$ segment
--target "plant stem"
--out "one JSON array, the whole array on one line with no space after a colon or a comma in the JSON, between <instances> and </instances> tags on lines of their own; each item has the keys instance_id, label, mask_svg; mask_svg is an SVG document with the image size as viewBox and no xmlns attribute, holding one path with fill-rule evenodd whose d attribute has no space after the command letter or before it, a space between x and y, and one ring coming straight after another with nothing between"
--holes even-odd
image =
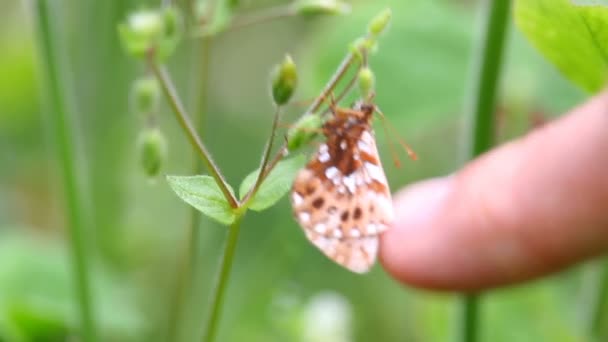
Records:
<instances>
[{"instance_id":1,"label":"plant stem","mask_svg":"<svg viewBox=\"0 0 608 342\"><path fill-rule=\"evenodd\" d=\"M79 306L78 310L83 341L90 342L97 340L94 312L90 286L89 274L87 268L89 264L85 236L85 226L82 189L79 188L82 176L76 163L78 159L74 146L78 146L75 129L72 120L74 114L68 104L68 92L69 86L65 79L65 62L61 63L62 58L65 58L59 45L62 38L59 33L57 13L51 13L52 0L37 0L32 2L39 50L44 71L44 84L47 92L50 120L55 139L64 191L65 208L70 237L70 247L77 300Z\"/></svg>"},{"instance_id":2,"label":"plant stem","mask_svg":"<svg viewBox=\"0 0 608 342\"><path fill-rule=\"evenodd\" d=\"M297 14L292 5L282 5L256 11L252 13L236 16L231 24L224 29L218 32L211 32L205 31L205 28L194 35L200 37L216 36L227 32L245 28L251 26L275 20L290 17Z\"/></svg>"},{"instance_id":3,"label":"plant stem","mask_svg":"<svg viewBox=\"0 0 608 342\"><path fill-rule=\"evenodd\" d=\"M216 336L219 320L224 299L225 292L233 262L235 251L240 229L241 222L245 213L240 213L236 218L229 228L228 234L219 268L220 272L218 276L211 300L210 305L211 310L207 321L206 330L203 340L205 342L213 342Z\"/></svg>"},{"instance_id":4,"label":"plant stem","mask_svg":"<svg viewBox=\"0 0 608 342\"><path fill-rule=\"evenodd\" d=\"M215 180L229 204L233 208L237 208L240 204L233 194L229 189L227 183L218 167L212 159L210 154L198 135L188 116L171 80L169 75L164 67L157 64L152 53L149 58L149 64L161 84L162 89L170 104L178 121L187 135L192 145L198 152L203 162L211 175Z\"/></svg>"},{"instance_id":5,"label":"plant stem","mask_svg":"<svg viewBox=\"0 0 608 342\"><path fill-rule=\"evenodd\" d=\"M483 35L475 55L477 67L473 71L472 78L473 82L466 111L472 118L471 126L472 130L472 137L467 158L471 159L490 149L494 142L494 135L495 117L494 112L497 88L499 79L511 0L486 0L484 4L483 23ZM460 328L457 335L457 341L468 342L478 341L480 321L479 315L480 299L477 294L471 294L466 296L458 302L461 307L459 321Z\"/></svg>"},{"instance_id":6,"label":"plant stem","mask_svg":"<svg viewBox=\"0 0 608 342\"><path fill-rule=\"evenodd\" d=\"M466 295L459 298L458 309L458 316L456 340L466 342L478 341L479 310L478 312L479 298L477 295Z\"/></svg>"},{"instance_id":7,"label":"plant stem","mask_svg":"<svg viewBox=\"0 0 608 342\"><path fill-rule=\"evenodd\" d=\"M605 341L607 336L606 321L608 318L608 263L604 260L600 260L588 265L583 274L583 288L579 299L580 305L581 320L587 327L590 341Z\"/></svg>"},{"instance_id":8,"label":"plant stem","mask_svg":"<svg viewBox=\"0 0 608 342\"><path fill-rule=\"evenodd\" d=\"M260 10L253 13L243 15L236 17L231 25L225 30L223 32L236 30L244 28L250 26L275 20L293 16L297 13L291 5L282 5Z\"/></svg>"},{"instance_id":9,"label":"plant stem","mask_svg":"<svg viewBox=\"0 0 608 342\"><path fill-rule=\"evenodd\" d=\"M276 106L269 140L266 145L260 165L259 169L260 171L258 175L255 183L251 190L245 196L242 201L243 206L247 207L250 200L254 197L262 182L262 172L267 166L274 141L281 111L281 106Z\"/></svg>"}]
</instances>

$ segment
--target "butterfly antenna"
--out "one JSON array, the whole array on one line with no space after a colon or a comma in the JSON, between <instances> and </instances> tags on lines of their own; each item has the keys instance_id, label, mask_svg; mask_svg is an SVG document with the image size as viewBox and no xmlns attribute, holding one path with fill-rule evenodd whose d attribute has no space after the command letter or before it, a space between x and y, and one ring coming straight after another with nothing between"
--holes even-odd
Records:
<instances>
[{"instance_id":1,"label":"butterfly antenna","mask_svg":"<svg viewBox=\"0 0 608 342\"><path fill-rule=\"evenodd\" d=\"M399 143L406 152L408 154L409 158L413 160L417 160L418 158L417 154L414 151L403 139L401 139L399 134L394 127L390 125L384 113L375 105L375 110L379 115L382 121L384 130L388 137L392 136L388 133L392 133L392 135ZM391 139L389 138L389 142Z\"/></svg>"}]
</instances>

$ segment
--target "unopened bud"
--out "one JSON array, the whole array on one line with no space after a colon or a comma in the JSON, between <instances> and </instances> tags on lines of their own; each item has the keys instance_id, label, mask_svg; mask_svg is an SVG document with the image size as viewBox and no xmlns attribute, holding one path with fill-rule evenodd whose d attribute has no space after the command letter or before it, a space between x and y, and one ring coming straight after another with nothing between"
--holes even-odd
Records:
<instances>
[{"instance_id":1,"label":"unopened bud","mask_svg":"<svg viewBox=\"0 0 608 342\"><path fill-rule=\"evenodd\" d=\"M288 102L292 95L297 84L297 71L296 66L292 59L288 54L280 65L277 65L273 72L272 83L272 94L274 101L277 105L282 105Z\"/></svg>"},{"instance_id":2,"label":"unopened bud","mask_svg":"<svg viewBox=\"0 0 608 342\"><path fill-rule=\"evenodd\" d=\"M374 92L375 78L374 73L368 67L364 67L359 71L358 78L358 82L360 91L362 98L366 99Z\"/></svg>"},{"instance_id":3,"label":"unopened bud","mask_svg":"<svg viewBox=\"0 0 608 342\"><path fill-rule=\"evenodd\" d=\"M318 134L320 129L323 124L323 121L320 115L314 114L309 114L311 115L306 115L299 119L297 123L292 128L288 130L287 135L287 145L288 151L292 151L296 150L305 144L309 142Z\"/></svg>"},{"instance_id":4,"label":"unopened bud","mask_svg":"<svg viewBox=\"0 0 608 342\"><path fill-rule=\"evenodd\" d=\"M183 30L183 22L179 11L174 7L169 7L163 10L163 34L158 47L159 49L158 54L161 59L165 59L173 54L181 38Z\"/></svg>"},{"instance_id":5,"label":"unopened bud","mask_svg":"<svg viewBox=\"0 0 608 342\"><path fill-rule=\"evenodd\" d=\"M161 11L157 10L144 10L135 12L130 14L126 22L118 25L118 29L121 40L126 51L135 58L144 58L151 51L155 51L157 57L163 59L172 54L181 36L182 28L181 18L178 11L174 8L170 7Z\"/></svg>"},{"instance_id":6,"label":"unopened bud","mask_svg":"<svg viewBox=\"0 0 608 342\"><path fill-rule=\"evenodd\" d=\"M155 128L145 128L140 134L138 141L138 146L142 168L147 176L152 177L157 176L166 158L167 152L167 143L165 137L159 129Z\"/></svg>"},{"instance_id":7,"label":"unopened bud","mask_svg":"<svg viewBox=\"0 0 608 342\"><path fill-rule=\"evenodd\" d=\"M154 47L163 34L163 19L157 11L147 10L131 13L125 23L119 24L118 29L124 48L134 57L143 58L151 47Z\"/></svg>"},{"instance_id":8,"label":"unopened bud","mask_svg":"<svg viewBox=\"0 0 608 342\"><path fill-rule=\"evenodd\" d=\"M351 9L349 4L341 1L333 0L299 0L294 3L295 12L302 15L306 16L327 15L336 15L345 14L349 13Z\"/></svg>"},{"instance_id":9,"label":"unopened bud","mask_svg":"<svg viewBox=\"0 0 608 342\"><path fill-rule=\"evenodd\" d=\"M160 94L160 87L156 78L152 77L143 77L138 79L133 83L131 93L131 98L133 109L136 113L149 113L157 110L158 109Z\"/></svg>"},{"instance_id":10,"label":"unopened bud","mask_svg":"<svg viewBox=\"0 0 608 342\"><path fill-rule=\"evenodd\" d=\"M388 25L391 19L392 13L390 9L391 8L387 8L371 20L368 27L368 31L371 35L376 36L380 35L384 31Z\"/></svg>"}]
</instances>

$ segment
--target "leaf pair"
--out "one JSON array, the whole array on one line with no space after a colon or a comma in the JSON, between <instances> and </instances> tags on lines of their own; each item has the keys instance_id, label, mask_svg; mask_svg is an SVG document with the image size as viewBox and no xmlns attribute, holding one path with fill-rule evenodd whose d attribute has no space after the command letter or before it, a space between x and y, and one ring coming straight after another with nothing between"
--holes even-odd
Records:
<instances>
[{"instance_id":1,"label":"leaf pair","mask_svg":"<svg viewBox=\"0 0 608 342\"><path fill-rule=\"evenodd\" d=\"M175 193L184 201L211 218L224 225L229 225L236 219L239 209L230 206L213 178L207 175L199 175L197 176L167 176L167 180ZM261 211L270 207L280 200L289 190L296 174L306 162L302 155L279 162L266 178L247 207L256 211ZM259 173L259 169L250 173L242 182L239 188L239 193L241 200L255 183Z\"/></svg>"}]
</instances>

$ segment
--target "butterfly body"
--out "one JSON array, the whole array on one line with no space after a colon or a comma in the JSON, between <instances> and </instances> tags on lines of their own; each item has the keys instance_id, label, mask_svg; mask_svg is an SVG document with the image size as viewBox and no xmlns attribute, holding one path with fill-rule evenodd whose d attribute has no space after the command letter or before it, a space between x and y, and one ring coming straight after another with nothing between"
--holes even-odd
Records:
<instances>
[{"instance_id":1,"label":"butterfly body","mask_svg":"<svg viewBox=\"0 0 608 342\"><path fill-rule=\"evenodd\" d=\"M378 154L371 124L374 106L363 104L352 109L332 108L332 116L322 127L326 142L321 144L310 162L297 174L291 193L291 200L295 218L302 227L308 239L327 256L339 264L357 273L367 272L375 261L378 245L378 235L389 227L393 219L393 212L390 193Z\"/></svg>"}]
</instances>

